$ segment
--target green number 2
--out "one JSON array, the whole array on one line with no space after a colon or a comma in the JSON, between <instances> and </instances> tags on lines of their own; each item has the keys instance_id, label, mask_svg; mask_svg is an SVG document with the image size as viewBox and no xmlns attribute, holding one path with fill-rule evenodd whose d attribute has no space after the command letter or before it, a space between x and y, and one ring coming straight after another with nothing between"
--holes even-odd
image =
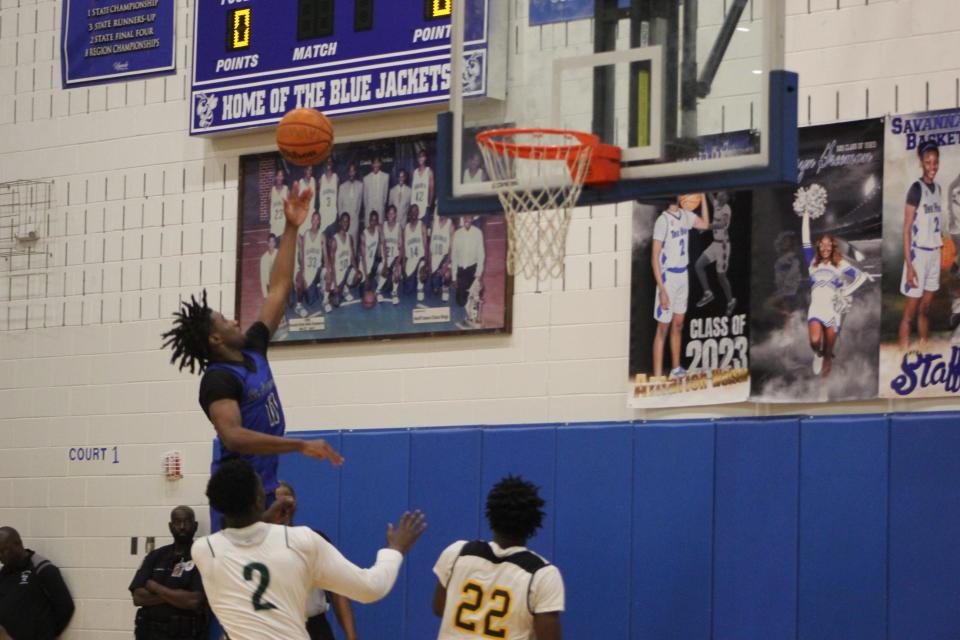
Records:
<instances>
[{"instance_id":1,"label":"green number 2","mask_svg":"<svg viewBox=\"0 0 960 640\"><path fill-rule=\"evenodd\" d=\"M243 575L245 580L249 581L253 580L254 571L258 573L260 577L259 584L252 597L252 604L255 611L275 609L276 605L260 600L268 587L270 580L270 574L269 569L263 564L258 562L254 562L244 566Z\"/></svg>"}]
</instances>

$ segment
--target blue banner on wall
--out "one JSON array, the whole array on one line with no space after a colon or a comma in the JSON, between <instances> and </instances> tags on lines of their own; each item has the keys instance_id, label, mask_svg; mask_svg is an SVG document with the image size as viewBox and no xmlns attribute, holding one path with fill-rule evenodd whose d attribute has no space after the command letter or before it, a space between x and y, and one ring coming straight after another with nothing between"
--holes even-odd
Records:
<instances>
[{"instance_id":1,"label":"blue banner on wall","mask_svg":"<svg viewBox=\"0 0 960 640\"><path fill-rule=\"evenodd\" d=\"M531 26L589 18L595 17L595 0L529 0L529 22ZM619 0L617 6L621 9L629 8L631 0Z\"/></svg>"},{"instance_id":2,"label":"blue banner on wall","mask_svg":"<svg viewBox=\"0 0 960 640\"><path fill-rule=\"evenodd\" d=\"M174 0L64 0L61 40L62 44L61 68L63 88L123 80L134 76L155 75L173 73L175 69Z\"/></svg>"}]
</instances>

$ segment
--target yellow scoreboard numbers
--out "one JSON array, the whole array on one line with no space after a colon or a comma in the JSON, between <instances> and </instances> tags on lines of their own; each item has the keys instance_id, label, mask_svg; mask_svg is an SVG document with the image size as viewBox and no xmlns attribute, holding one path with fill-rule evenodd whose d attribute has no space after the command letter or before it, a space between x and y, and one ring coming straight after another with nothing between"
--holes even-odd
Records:
<instances>
[{"instance_id":1,"label":"yellow scoreboard numbers","mask_svg":"<svg viewBox=\"0 0 960 640\"><path fill-rule=\"evenodd\" d=\"M251 43L251 7L245 7L232 10L228 14L227 37L227 50L231 51L248 48Z\"/></svg>"},{"instance_id":2,"label":"yellow scoreboard numbers","mask_svg":"<svg viewBox=\"0 0 960 640\"><path fill-rule=\"evenodd\" d=\"M446 18L450 17L452 12L452 4L453 0L424 0L424 18L427 20L432 20Z\"/></svg>"}]
</instances>

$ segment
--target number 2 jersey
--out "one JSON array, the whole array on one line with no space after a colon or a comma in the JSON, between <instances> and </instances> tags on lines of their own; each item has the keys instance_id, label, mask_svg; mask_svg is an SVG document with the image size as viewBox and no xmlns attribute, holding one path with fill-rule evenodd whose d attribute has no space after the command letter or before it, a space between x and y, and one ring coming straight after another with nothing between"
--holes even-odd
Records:
<instances>
[{"instance_id":1,"label":"number 2 jersey","mask_svg":"<svg viewBox=\"0 0 960 640\"><path fill-rule=\"evenodd\" d=\"M364 570L351 563L332 545L307 527L289 527L258 522L244 528L227 529L195 541L191 551L193 560L200 571L207 601L231 640L257 640L270 639L310 640L305 625L308 594L315 588L321 588L363 603L379 600L390 592L404 558L400 552L389 549L379 549L375 566Z\"/></svg>"},{"instance_id":2,"label":"number 2 jersey","mask_svg":"<svg viewBox=\"0 0 960 640\"><path fill-rule=\"evenodd\" d=\"M537 554L523 547L500 548L495 542L475 541L457 541L443 550L433 570L441 585L446 587L446 601L438 640L448 640L495 637L507 640L526 640L534 638L533 614L564 611L564 586L559 570Z\"/></svg>"},{"instance_id":3,"label":"number 2 jersey","mask_svg":"<svg viewBox=\"0 0 960 640\"><path fill-rule=\"evenodd\" d=\"M285 420L271 369L266 358L267 346L271 337L268 328L262 322L255 322L247 331L243 351L244 363L211 362L207 367L201 380L199 398L200 404L209 418L209 406L219 399L235 399L240 407L243 428L274 436L283 436L285 432ZM239 455L230 451L218 437L220 447L211 464L211 474L216 471L222 459L228 456L247 459L259 475L267 493L272 493L277 487L278 455Z\"/></svg>"}]
</instances>

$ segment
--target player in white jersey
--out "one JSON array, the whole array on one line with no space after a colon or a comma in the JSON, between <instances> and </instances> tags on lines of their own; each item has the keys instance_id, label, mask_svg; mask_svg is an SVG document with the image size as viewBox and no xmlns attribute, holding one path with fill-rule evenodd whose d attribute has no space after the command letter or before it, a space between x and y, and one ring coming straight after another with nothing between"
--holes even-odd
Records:
<instances>
[{"instance_id":1,"label":"player in white jersey","mask_svg":"<svg viewBox=\"0 0 960 640\"><path fill-rule=\"evenodd\" d=\"M960 175L958 175L949 186L948 193L948 231L955 248L960 247ZM953 331L951 338L951 344L960 345L960 251L957 255L950 269L954 276L954 284L950 291L951 303L950 327Z\"/></svg>"},{"instance_id":2,"label":"player in white jersey","mask_svg":"<svg viewBox=\"0 0 960 640\"><path fill-rule=\"evenodd\" d=\"M481 637L509 640L560 640L561 636L560 615L565 606L564 584L559 570L538 554L526 548L527 541L542 526L544 503L535 486L519 477L507 476L494 485L486 500L486 514L493 536L493 541L456 541L442 552L433 569L438 580L432 602L432 610L442 620L437 640L463 640Z\"/></svg>"},{"instance_id":3,"label":"player in white jersey","mask_svg":"<svg viewBox=\"0 0 960 640\"><path fill-rule=\"evenodd\" d=\"M698 258L695 264L695 270L703 292L703 296L697 303L697 307L703 307L713 301L715 297L707 279L706 268L709 264L714 263L716 267L717 279L724 293L726 301L726 315L732 314L736 306L737 299L733 296L731 286L726 274L729 266L731 251L729 232L732 213L729 203L729 195L725 192L718 192L712 199L714 213L710 228L712 232L713 241Z\"/></svg>"},{"instance_id":4,"label":"player in white jersey","mask_svg":"<svg viewBox=\"0 0 960 640\"><path fill-rule=\"evenodd\" d=\"M351 236L356 238L356 232L360 225L363 200L363 184L359 179L357 173L357 167L355 163L349 163L347 171L347 180L341 183L339 188L337 200L337 213L349 213L351 218Z\"/></svg>"},{"instance_id":5,"label":"player in white jersey","mask_svg":"<svg viewBox=\"0 0 960 640\"><path fill-rule=\"evenodd\" d=\"M334 170L333 160L328 158L325 164L324 173L320 176L318 190L319 210L321 217L321 227L327 235L332 235L336 232L339 212L337 208L339 183L339 177Z\"/></svg>"},{"instance_id":6,"label":"player in white jersey","mask_svg":"<svg viewBox=\"0 0 960 640\"><path fill-rule=\"evenodd\" d=\"M899 329L899 342L901 351L906 352L909 347L911 328L916 317L917 331L922 346L927 341L929 334L929 311L935 292L939 289L940 273L940 257L943 229L941 188L935 181L939 166L939 149L934 141L926 141L919 146L918 151L923 176L911 186L906 199L903 230L904 265L901 283L901 293L907 297Z\"/></svg>"},{"instance_id":7,"label":"player in white jersey","mask_svg":"<svg viewBox=\"0 0 960 640\"><path fill-rule=\"evenodd\" d=\"M809 278L811 289L807 320L810 345L814 353L813 372L825 378L829 375L834 357L835 344L841 328L843 316L849 307L851 294L867 280L867 275L850 264L841 254L839 242L828 234L821 235L813 247L810 242L810 224L809 215L803 214L802 237L804 253L808 263Z\"/></svg>"},{"instance_id":8,"label":"player in white jersey","mask_svg":"<svg viewBox=\"0 0 960 640\"><path fill-rule=\"evenodd\" d=\"M403 259L404 293L411 293L416 289L418 301L424 301L424 283L426 279L427 253L427 240L426 227L419 219L419 209L416 204L412 204L408 213L408 222L403 228Z\"/></svg>"},{"instance_id":9,"label":"player in white jersey","mask_svg":"<svg viewBox=\"0 0 960 640\"><path fill-rule=\"evenodd\" d=\"M689 289L688 266L690 261L689 250L689 230L693 228L701 230L709 229L710 223L706 199L701 193L701 212L700 216L679 207L677 203L672 203L659 216L654 226L652 256L652 264L657 290L654 306L654 317L657 322L657 328L653 344L653 375L662 377L664 348L669 333L672 364L670 375L677 378L685 377L686 373L680 362L680 356L683 325L688 303Z\"/></svg>"},{"instance_id":10,"label":"player in white jersey","mask_svg":"<svg viewBox=\"0 0 960 640\"><path fill-rule=\"evenodd\" d=\"M282 169L276 171L274 182L271 188L270 197L270 233L279 238L283 235L286 223L286 219L284 213L284 201L289 197L289 190L284 182L285 175Z\"/></svg>"},{"instance_id":11,"label":"player in white jersey","mask_svg":"<svg viewBox=\"0 0 960 640\"><path fill-rule=\"evenodd\" d=\"M430 285L431 292L435 295L441 295L442 302L449 302L449 288L451 280L451 256L453 229L453 223L451 217L436 215L433 220L429 235L430 239L430 260L431 264Z\"/></svg>"},{"instance_id":12,"label":"player in white jersey","mask_svg":"<svg viewBox=\"0 0 960 640\"><path fill-rule=\"evenodd\" d=\"M389 175L385 172L381 170L382 164L380 157L374 157L371 162L372 171L363 177L363 203L366 214L372 211L382 212L386 208L389 189Z\"/></svg>"},{"instance_id":13,"label":"player in white jersey","mask_svg":"<svg viewBox=\"0 0 960 640\"><path fill-rule=\"evenodd\" d=\"M297 195L305 189L310 187L312 195L309 205L308 215L304 222L297 231L301 235L309 229L312 223L312 213L316 211L317 197L317 183L313 173L313 167L309 165L304 168L304 174L302 179L297 183L299 186Z\"/></svg>"},{"instance_id":14,"label":"player in white jersey","mask_svg":"<svg viewBox=\"0 0 960 640\"><path fill-rule=\"evenodd\" d=\"M363 290L378 290L378 302L383 301L383 297L377 285L379 278L379 270L382 260L382 248L383 240L379 223L379 214L375 211L371 211L369 217L368 223L360 235L360 247L361 265L360 269L364 279Z\"/></svg>"},{"instance_id":15,"label":"player in white jersey","mask_svg":"<svg viewBox=\"0 0 960 640\"><path fill-rule=\"evenodd\" d=\"M430 223L431 209L435 191L433 170L427 164L427 154L425 150L420 150L417 154L418 167L413 172L411 187L412 193L411 206L416 205L419 209L420 215L425 222Z\"/></svg>"},{"instance_id":16,"label":"player in white jersey","mask_svg":"<svg viewBox=\"0 0 960 640\"><path fill-rule=\"evenodd\" d=\"M260 276L262 296L265 300L268 294L270 278L274 262L276 258L277 250L277 237L270 233L267 239L267 251L262 255L260 263Z\"/></svg>"},{"instance_id":17,"label":"player in white jersey","mask_svg":"<svg viewBox=\"0 0 960 640\"><path fill-rule=\"evenodd\" d=\"M489 179L483 166L482 156L479 152L474 151L468 158L467 166L464 170L463 175L462 182L466 184L475 183L487 182Z\"/></svg>"},{"instance_id":18,"label":"player in white jersey","mask_svg":"<svg viewBox=\"0 0 960 640\"><path fill-rule=\"evenodd\" d=\"M218 533L196 540L192 548L192 557L201 574L208 602L231 640L261 640L268 638L291 640L310 640L305 627L307 598L313 588L323 588L360 602L368 603L381 599L391 591L404 556L427 526L421 513L404 513L396 528L388 524L387 546L379 551L374 566L365 570L351 563L334 547L307 527L291 527L261 522L265 500L264 490L259 477L247 461L235 458L222 463L209 481L206 492L212 507L224 514L225 528Z\"/></svg>"},{"instance_id":19,"label":"player in white jersey","mask_svg":"<svg viewBox=\"0 0 960 640\"><path fill-rule=\"evenodd\" d=\"M485 250L483 234L480 228L474 224L473 216L466 215L460 217L460 228L454 233L451 254L451 274L455 281L456 291L455 299L458 306L466 308L466 319L460 328L470 329L482 327L482 312L483 276L485 264Z\"/></svg>"},{"instance_id":20,"label":"player in white jersey","mask_svg":"<svg viewBox=\"0 0 960 640\"><path fill-rule=\"evenodd\" d=\"M324 299L324 293L330 289L327 253L327 238L321 227L321 220L319 212L314 212L311 218L311 227L307 232L300 236L300 256L296 281L299 299L313 305L316 301ZM323 306L326 311L332 310L328 299Z\"/></svg>"},{"instance_id":21,"label":"player in white jersey","mask_svg":"<svg viewBox=\"0 0 960 640\"><path fill-rule=\"evenodd\" d=\"M382 247L383 265L378 282L378 291L384 294L392 294L392 303L395 305L399 304L398 290L401 277L403 234L403 229L397 219L397 209L392 205L387 206L386 221L382 228L383 248Z\"/></svg>"},{"instance_id":22,"label":"player in white jersey","mask_svg":"<svg viewBox=\"0 0 960 640\"><path fill-rule=\"evenodd\" d=\"M396 207L398 221L402 227L406 224L408 212L412 201L412 192L410 187L407 183L408 175L405 169L400 169L398 173L398 182L389 190L389 204Z\"/></svg>"},{"instance_id":23,"label":"player in white jersey","mask_svg":"<svg viewBox=\"0 0 960 640\"><path fill-rule=\"evenodd\" d=\"M330 241L330 249L329 253L333 268L333 279L331 301L334 306L339 306L341 301L353 301L353 296L349 288L359 285L363 277L357 267L356 255L354 249L353 239L349 236L350 218L349 214L343 212L339 219L339 230Z\"/></svg>"}]
</instances>

